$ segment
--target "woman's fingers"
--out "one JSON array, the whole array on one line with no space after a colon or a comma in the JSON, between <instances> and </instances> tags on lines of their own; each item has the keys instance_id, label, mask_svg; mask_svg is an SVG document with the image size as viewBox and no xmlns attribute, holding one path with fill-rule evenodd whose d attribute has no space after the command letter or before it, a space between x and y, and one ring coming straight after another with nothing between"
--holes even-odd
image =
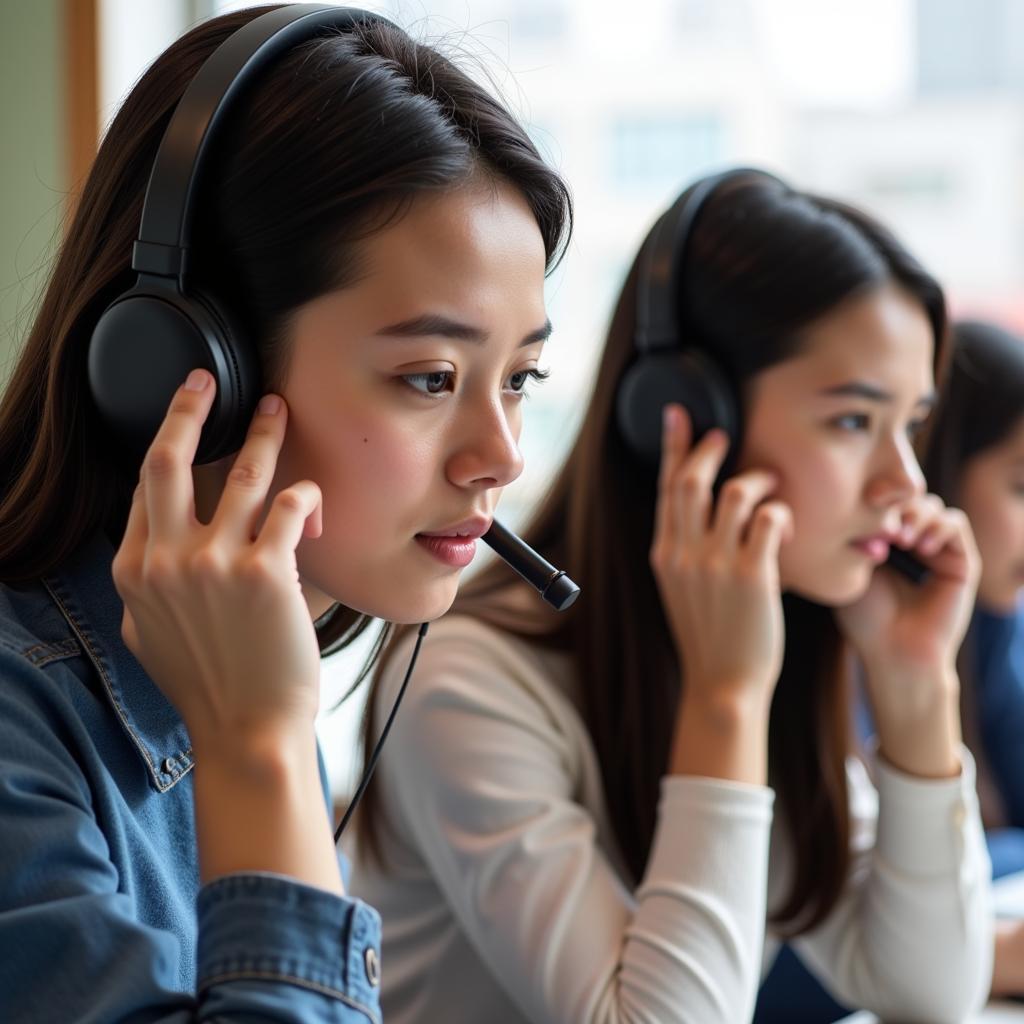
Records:
<instances>
[{"instance_id":1,"label":"woman's fingers","mask_svg":"<svg viewBox=\"0 0 1024 1024\"><path fill-rule=\"evenodd\" d=\"M728 480L722 487L716 503L711 539L716 550L727 556L734 555L746 536L753 512L776 488L778 481L776 474L766 470L751 470Z\"/></svg>"},{"instance_id":2,"label":"woman's fingers","mask_svg":"<svg viewBox=\"0 0 1024 1024\"><path fill-rule=\"evenodd\" d=\"M962 513L945 505L941 498L933 494L926 494L917 499L902 512L902 523L897 542L901 547L914 552L924 558L931 558L948 547L960 554L966 554L970 545L965 540L964 534L970 535L970 530Z\"/></svg>"},{"instance_id":3,"label":"woman's fingers","mask_svg":"<svg viewBox=\"0 0 1024 1024\"><path fill-rule=\"evenodd\" d=\"M713 487L728 450L728 437L723 431L715 429L708 432L693 449L688 459L679 469L669 488L669 498L674 532L679 542L694 546L702 544L708 531L713 501Z\"/></svg>"},{"instance_id":4,"label":"woman's fingers","mask_svg":"<svg viewBox=\"0 0 1024 1024\"><path fill-rule=\"evenodd\" d=\"M209 373L196 370L173 397L166 415L140 466L139 481L134 491L122 539L112 563L112 573L115 585L122 597L134 574L142 571L147 546L153 533L159 538L180 537L191 523L194 510L191 466L202 425L214 396ZM198 428L189 426L198 422Z\"/></svg>"},{"instance_id":5,"label":"woman's fingers","mask_svg":"<svg viewBox=\"0 0 1024 1024\"><path fill-rule=\"evenodd\" d=\"M320 529L322 495L319 487L312 481L302 480L279 492L275 497L256 541L256 546L275 559L293 556L295 550L304 534L317 535ZM307 520L312 520L313 525L311 529L306 528Z\"/></svg>"},{"instance_id":6,"label":"woman's fingers","mask_svg":"<svg viewBox=\"0 0 1024 1024\"><path fill-rule=\"evenodd\" d=\"M780 548L783 542L789 537L792 530L792 513L787 505L778 501L768 501L760 505L753 513L748 537L747 550L752 561L756 564L777 566Z\"/></svg>"},{"instance_id":7,"label":"woman's fingers","mask_svg":"<svg viewBox=\"0 0 1024 1024\"><path fill-rule=\"evenodd\" d=\"M724 484L715 509L714 484L726 456L729 441L723 431L712 431L698 443L668 483L660 499L665 506L664 518L673 518L672 543L653 547L651 565L676 646L687 672L687 683L701 689L736 686L761 692L775 684L781 662L782 624L777 553L790 530L789 508L768 498L778 485L775 473L752 470Z\"/></svg>"},{"instance_id":8,"label":"woman's fingers","mask_svg":"<svg viewBox=\"0 0 1024 1024\"><path fill-rule=\"evenodd\" d=\"M933 494L925 494L916 498L902 510L900 531L897 540L899 545L909 550L916 548L923 531L941 517L946 507L941 498Z\"/></svg>"},{"instance_id":9,"label":"woman's fingers","mask_svg":"<svg viewBox=\"0 0 1024 1024\"><path fill-rule=\"evenodd\" d=\"M233 462L211 523L213 534L238 543L247 543L253 539L263 512L285 434L288 410L280 396L269 394L262 399L253 418L245 441Z\"/></svg>"},{"instance_id":10,"label":"woman's fingers","mask_svg":"<svg viewBox=\"0 0 1024 1024\"><path fill-rule=\"evenodd\" d=\"M144 461L144 492L150 540L158 543L179 538L194 522L194 494L192 468L202 428L215 396L212 376L207 370L194 370L172 398L167 414L146 454Z\"/></svg>"},{"instance_id":11,"label":"woman's fingers","mask_svg":"<svg viewBox=\"0 0 1024 1024\"><path fill-rule=\"evenodd\" d=\"M948 540L954 536L955 532L951 524L943 520L939 519L927 525L920 533L915 544L915 550L925 557L932 557L945 547Z\"/></svg>"},{"instance_id":12,"label":"woman's fingers","mask_svg":"<svg viewBox=\"0 0 1024 1024\"><path fill-rule=\"evenodd\" d=\"M119 552L123 550L139 550L144 546L147 540L149 531L147 507L143 472L140 470L140 479L134 491Z\"/></svg>"},{"instance_id":13,"label":"woman's fingers","mask_svg":"<svg viewBox=\"0 0 1024 1024\"><path fill-rule=\"evenodd\" d=\"M676 403L664 406L663 419L662 446L659 477L659 492L666 490L671 480L688 455L691 441L692 427L689 416L685 408Z\"/></svg>"},{"instance_id":14,"label":"woman's fingers","mask_svg":"<svg viewBox=\"0 0 1024 1024\"><path fill-rule=\"evenodd\" d=\"M954 566L962 565L967 579L976 573L978 559L975 542L967 517L960 509L945 509L940 517L924 526L919 535L914 550L922 557L929 560L940 572L952 571L955 576L961 572Z\"/></svg>"},{"instance_id":15,"label":"woman's fingers","mask_svg":"<svg viewBox=\"0 0 1024 1024\"><path fill-rule=\"evenodd\" d=\"M673 404L664 406L663 418L662 445L658 481L658 497L656 503L653 535L655 544L671 544L673 540L673 519L670 513L670 491L671 483L689 452L691 431L690 419L685 409L681 406Z\"/></svg>"}]
</instances>

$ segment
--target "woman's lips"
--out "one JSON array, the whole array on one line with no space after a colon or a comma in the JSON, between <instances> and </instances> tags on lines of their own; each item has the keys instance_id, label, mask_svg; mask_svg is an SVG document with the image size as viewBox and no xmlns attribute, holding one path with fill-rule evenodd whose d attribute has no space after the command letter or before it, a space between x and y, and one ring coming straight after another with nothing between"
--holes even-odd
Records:
<instances>
[{"instance_id":1,"label":"woman's lips","mask_svg":"<svg viewBox=\"0 0 1024 1024\"><path fill-rule=\"evenodd\" d=\"M451 536L428 536L420 534L414 538L420 545L440 561L454 568L463 568L471 562L476 552L476 541L474 537Z\"/></svg>"},{"instance_id":2,"label":"woman's lips","mask_svg":"<svg viewBox=\"0 0 1024 1024\"><path fill-rule=\"evenodd\" d=\"M852 546L864 554L871 560L878 564L885 562L889 555L890 549L890 543L885 537L869 537L852 542Z\"/></svg>"}]
</instances>

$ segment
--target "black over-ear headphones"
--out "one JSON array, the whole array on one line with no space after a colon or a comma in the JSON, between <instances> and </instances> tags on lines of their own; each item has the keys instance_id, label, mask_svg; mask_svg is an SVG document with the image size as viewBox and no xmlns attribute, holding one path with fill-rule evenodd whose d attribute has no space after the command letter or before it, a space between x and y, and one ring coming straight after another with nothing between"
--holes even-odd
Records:
<instances>
[{"instance_id":1,"label":"black over-ear headphones","mask_svg":"<svg viewBox=\"0 0 1024 1024\"><path fill-rule=\"evenodd\" d=\"M320 4L295 4L261 15L234 33L207 59L182 96L159 147L146 190L138 240L134 244L131 266L139 275L134 286L116 298L101 315L93 331L88 354L88 375L92 395L105 422L125 445L142 453L153 439L173 395L191 369L202 366L212 373L217 384L214 403L202 432L195 463L208 463L240 449L261 392L261 372L255 348L238 327L238 320L224 304L189 285L189 256L197 185L218 130L250 83L284 52L328 29L348 30L363 22L391 24L382 17L362 10Z\"/></svg>"},{"instance_id":2,"label":"black over-ear headphones","mask_svg":"<svg viewBox=\"0 0 1024 1024\"><path fill-rule=\"evenodd\" d=\"M741 432L740 404L726 372L702 346L684 317L679 286L693 229L705 202L725 182L752 175L779 181L767 172L749 168L735 168L703 178L686 189L650 230L639 253L636 280L635 358L620 382L617 398L617 416L620 432L634 453L648 461L657 461L661 447L663 406L672 402L684 405L690 416L695 440L715 426L727 431L734 451Z\"/></svg>"}]
</instances>

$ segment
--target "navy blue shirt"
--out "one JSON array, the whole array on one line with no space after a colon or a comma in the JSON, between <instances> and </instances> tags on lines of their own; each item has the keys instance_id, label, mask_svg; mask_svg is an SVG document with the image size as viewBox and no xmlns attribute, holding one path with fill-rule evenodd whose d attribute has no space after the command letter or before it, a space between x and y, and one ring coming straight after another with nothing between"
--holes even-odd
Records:
<instances>
[{"instance_id":1,"label":"navy blue shirt","mask_svg":"<svg viewBox=\"0 0 1024 1024\"><path fill-rule=\"evenodd\" d=\"M231 874L200 887L193 812L192 751L183 722L120 638L122 605L111 580L112 545L99 535L51 577L22 586L0 586L0 1020L7 1022L262 1022L378 1022L380 917L366 905L276 874Z\"/></svg>"},{"instance_id":2,"label":"navy blue shirt","mask_svg":"<svg viewBox=\"0 0 1024 1024\"><path fill-rule=\"evenodd\" d=\"M979 727L983 748L1010 825L1019 828L1024 827L1024 617L1024 607L1009 615L998 615L987 611L978 606L973 617L971 638L975 677L973 681Z\"/></svg>"}]
</instances>

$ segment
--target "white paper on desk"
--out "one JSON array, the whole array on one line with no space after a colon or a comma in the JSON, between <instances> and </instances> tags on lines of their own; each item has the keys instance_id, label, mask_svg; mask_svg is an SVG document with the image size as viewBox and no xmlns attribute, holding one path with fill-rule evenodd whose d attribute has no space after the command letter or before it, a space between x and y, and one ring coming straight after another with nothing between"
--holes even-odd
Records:
<instances>
[{"instance_id":1,"label":"white paper on desk","mask_svg":"<svg viewBox=\"0 0 1024 1024\"><path fill-rule=\"evenodd\" d=\"M1022 1024L1024 1020L1024 1004L1019 1004L1003 1002L992 1002L977 1016L972 1018L968 1024ZM836 1024L881 1024L880 1019L874 1015L866 1012L861 1012L843 1019Z\"/></svg>"}]
</instances>

